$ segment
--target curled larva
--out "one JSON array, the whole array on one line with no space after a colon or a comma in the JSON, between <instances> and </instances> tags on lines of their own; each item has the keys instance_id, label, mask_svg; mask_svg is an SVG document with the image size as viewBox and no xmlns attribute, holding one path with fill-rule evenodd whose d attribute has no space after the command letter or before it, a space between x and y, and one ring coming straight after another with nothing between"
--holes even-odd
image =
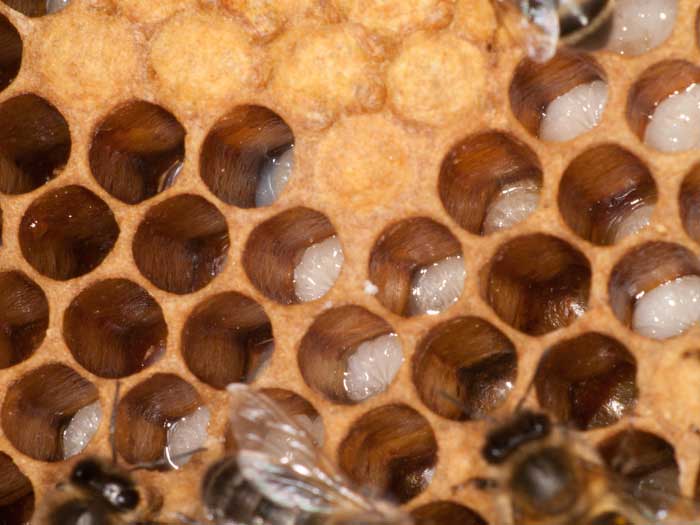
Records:
<instances>
[{"instance_id":1,"label":"curled larva","mask_svg":"<svg viewBox=\"0 0 700 525\"><path fill-rule=\"evenodd\" d=\"M559 142L571 140L594 128L600 122L607 100L607 84L601 80L597 80L582 84L561 95L549 103L543 114L538 135L542 140Z\"/></svg>"},{"instance_id":2,"label":"curled larva","mask_svg":"<svg viewBox=\"0 0 700 525\"><path fill-rule=\"evenodd\" d=\"M644 140L647 145L664 152L672 152L689 150L700 146L700 89L697 84L691 84L687 89L673 94L658 104L647 125Z\"/></svg>"},{"instance_id":3,"label":"curled larva","mask_svg":"<svg viewBox=\"0 0 700 525\"><path fill-rule=\"evenodd\" d=\"M66 459L76 455L83 451L97 431L101 420L102 414L101 407L99 401L95 402L79 409L72 418L63 431L62 438L63 458Z\"/></svg>"},{"instance_id":4,"label":"curled larva","mask_svg":"<svg viewBox=\"0 0 700 525\"><path fill-rule=\"evenodd\" d=\"M403 355L400 341L396 334L390 333L365 342L359 345L352 355L348 359L344 379L344 385L349 398L354 401L361 401L386 390L393 380L403 362Z\"/></svg>"},{"instance_id":5,"label":"curled larva","mask_svg":"<svg viewBox=\"0 0 700 525\"><path fill-rule=\"evenodd\" d=\"M620 221L615 232L614 239L615 243L619 242L626 237L636 234L650 224L651 217L654 210L654 206L645 204L636 208Z\"/></svg>"},{"instance_id":6,"label":"curled larva","mask_svg":"<svg viewBox=\"0 0 700 525\"><path fill-rule=\"evenodd\" d=\"M483 234L487 235L513 226L527 218L537 207L539 200L539 186L531 180L522 180L504 187L488 207L482 228Z\"/></svg>"},{"instance_id":7,"label":"curled larva","mask_svg":"<svg viewBox=\"0 0 700 525\"><path fill-rule=\"evenodd\" d=\"M164 453L167 461L176 468L180 467L189 461L191 457L188 453L192 452L202 447L205 443L208 436L207 429L210 418L210 410L205 406L200 406L194 411L170 424L167 433L166 447Z\"/></svg>"},{"instance_id":8,"label":"curled larva","mask_svg":"<svg viewBox=\"0 0 700 525\"><path fill-rule=\"evenodd\" d=\"M642 54L661 45L671 34L676 19L677 5L677 0L617 0L615 7L610 34L607 41L607 49L621 54L634 56Z\"/></svg>"},{"instance_id":9,"label":"curled larva","mask_svg":"<svg viewBox=\"0 0 700 525\"><path fill-rule=\"evenodd\" d=\"M52 14L60 11L67 7L72 0L46 0L46 14Z\"/></svg>"},{"instance_id":10,"label":"curled larva","mask_svg":"<svg viewBox=\"0 0 700 525\"><path fill-rule=\"evenodd\" d=\"M634 331L641 335L655 339L665 339L679 335L683 333L700 320L700 276L688 275L665 283L649 291L638 296L634 309L632 324Z\"/></svg>"},{"instance_id":11,"label":"curled larva","mask_svg":"<svg viewBox=\"0 0 700 525\"><path fill-rule=\"evenodd\" d=\"M340 273L343 262L343 252L339 241L336 236L332 236L327 239L311 246L306 249L299 263L294 270L294 284L295 294L299 301L304 302L316 300L323 296L332 288Z\"/></svg>"},{"instance_id":12,"label":"curled larva","mask_svg":"<svg viewBox=\"0 0 700 525\"><path fill-rule=\"evenodd\" d=\"M294 165L294 150L293 145L283 151L270 156L264 163L260 171L256 190L255 201L257 207L269 206L278 200L282 192L288 183L291 176Z\"/></svg>"},{"instance_id":13,"label":"curled larva","mask_svg":"<svg viewBox=\"0 0 700 525\"><path fill-rule=\"evenodd\" d=\"M414 273L409 300L409 315L437 314L443 311L458 300L463 290L466 273L463 261L461 256L451 256L419 269Z\"/></svg>"}]
</instances>

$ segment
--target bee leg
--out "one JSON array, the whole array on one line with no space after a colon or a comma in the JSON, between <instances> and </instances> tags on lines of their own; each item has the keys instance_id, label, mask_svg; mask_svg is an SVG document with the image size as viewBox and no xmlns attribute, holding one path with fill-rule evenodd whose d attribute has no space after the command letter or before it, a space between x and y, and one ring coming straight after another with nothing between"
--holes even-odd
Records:
<instances>
[{"instance_id":1,"label":"bee leg","mask_svg":"<svg viewBox=\"0 0 700 525\"><path fill-rule=\"evenodd\" d=\"M479 477L473 477L451 487L452 495L471 486L480 491L487 492L498 490L500 487L499 481L493 478Z\"/></svg>"}]
</instances>

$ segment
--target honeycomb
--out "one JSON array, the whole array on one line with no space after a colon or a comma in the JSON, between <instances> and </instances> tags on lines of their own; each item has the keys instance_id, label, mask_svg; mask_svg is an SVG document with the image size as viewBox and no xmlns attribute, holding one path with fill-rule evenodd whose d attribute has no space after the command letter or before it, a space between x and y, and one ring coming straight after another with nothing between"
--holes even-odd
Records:
<instances>
[{"instance_id":1,"label":"honeycomb","mask_svg":"<svg viewBox=\"0 0 700 525\"><path fill-rule=\"evenodd\" d=\"M40 0L3 0L0 13L0 524L25 524L56 482L65 478L72 460L61 461L60 430L78 409L99 400L103 413L102 424L83 454L111 455L109 424L117 378L121 385L114 438L120 462L128 465L157 460L165 444L167 424L205 404L212 410L209 447L178 471L137 471L138 482L164 488L163 511L197 515L196 485L204 467L226 448L226 383L251 380L294 413L323 416L326 451L352 479L404 504L420 523L499 523L495 501L463 481L486 471L479 449L491 419L505 417L524 396L578 429L605 459L634 452L649 469L663 469L686 496L700 494L700 438L689 429L700 427L700 326L665 342L642 337L629 328L634 297L677 276L700 275L700 151L665 155L643 144L644 128L654 107L668 95L700 79L696 0L680 0L673 34L663 45L638 57L561 50L550 63L535 65L499 23L489 0L283 0L72 0L66 9L51 15ZM543 106L580 82L605 79L610 97L597 129L566 143L545 143L536 138ZM392 331L400 337L406 362L387 391L357 404L348 398L341 381L347 354L364 341ZM461 254L468 274L460 300L438 316L410 316L407 306L411 275L416 267ZM294 294L292 271L306 247L336 234L345 258L339 280L323 299L299 304ZM529 180L541 187L539 207L527 220L499 233L480 235L487 206L503 184ZM269 207L255 208L255 172L266 152L294 143L293 177L279 200ZM614 244L609 234L631 196L656 205L649 228ZM268 360L259 345L272 338L276 347ZM464 411L441 393L459 398ZM368 280L379 290L366 293Z\"/></svg>"}]
</instances>

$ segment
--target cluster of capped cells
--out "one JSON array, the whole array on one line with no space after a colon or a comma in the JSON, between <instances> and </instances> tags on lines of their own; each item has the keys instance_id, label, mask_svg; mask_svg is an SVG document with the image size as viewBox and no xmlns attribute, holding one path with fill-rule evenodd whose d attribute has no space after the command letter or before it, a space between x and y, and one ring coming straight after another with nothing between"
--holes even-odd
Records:
<instances>
[{"instance_id":1,"label":"cluster of capped cells","mask_svg":"<svg viewBox=\"0 0 700 525\"><path fill-rule=\"evenodd\" d=\"M226 447L226 384L251 381L286 408L351 479L409 507L419 523L497 523L492 502L463 482L485 468L478 451L489 419L505 417L524 396L585 435L614 468L618 455L635 454L641 467L628 475L664 480L689 496L700 491L700 437L688 438L688 429L700 426L700 326L700 52L696 30L697 7L692 0L620 0L605 51L561 50L546 64L529 61L489 0L266 0L2 0L0 15L0 523L25 524L49 487L67 473L65 460L80 454L110 455L109 415L116 409L114 441L119 461L136 465L165 459L173 470L142 475L169 478L164 510L193 505L193 474ZM203 446L207 451L190 457L183 453Z\"/></svg>"}]
</instances>

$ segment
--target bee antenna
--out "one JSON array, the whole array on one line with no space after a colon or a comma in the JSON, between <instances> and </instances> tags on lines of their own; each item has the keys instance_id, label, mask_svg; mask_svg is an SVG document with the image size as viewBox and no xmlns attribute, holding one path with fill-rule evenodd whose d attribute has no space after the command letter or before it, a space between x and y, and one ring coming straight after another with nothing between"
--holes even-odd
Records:
<instances>
[{"instance_id":1,"label":"bee antenna","mask_svg":"<svg viewBox=\"0 0 700 525\"><path fill-rule=\"evenodd\" d=\"M165 457L155 461L138 463L132 466L128 471L131 472L142 470L154 469L164 467L169 467L177 470L181 467L175 462L180 459L188 458L197 453L207 450L206 447L200 447L175 455L170 455L166 446L165 453Z\"/></svg>"},{"instance_id":2,"label":"bee antenna","mask_svg":"<svg viewBox=\"0 0 700 525\"><path fill-rule=\"evenodd\" d=\"M117 380L115 387L114 395L112 405L112 411L110 416L109 435L109 440L111 451L111 457L112 465L116 465L117 461L116 442L115 436L116 426L117 405L118 405L121 383Z\"/></svg>"},{"instance_id":3,"label":"bee antenna","mask_svg":"<svg viewBox=\"0 0 700 525\"><path fill-rule=\"evenodd\" d=\"M482 414L476 417L461 400L442 390L438 393L448 401L460 409L460 410L468 419L480 421L486 421L493 424L498 423L495 419L488 415Z\"/></svg>"}]
</instances>

